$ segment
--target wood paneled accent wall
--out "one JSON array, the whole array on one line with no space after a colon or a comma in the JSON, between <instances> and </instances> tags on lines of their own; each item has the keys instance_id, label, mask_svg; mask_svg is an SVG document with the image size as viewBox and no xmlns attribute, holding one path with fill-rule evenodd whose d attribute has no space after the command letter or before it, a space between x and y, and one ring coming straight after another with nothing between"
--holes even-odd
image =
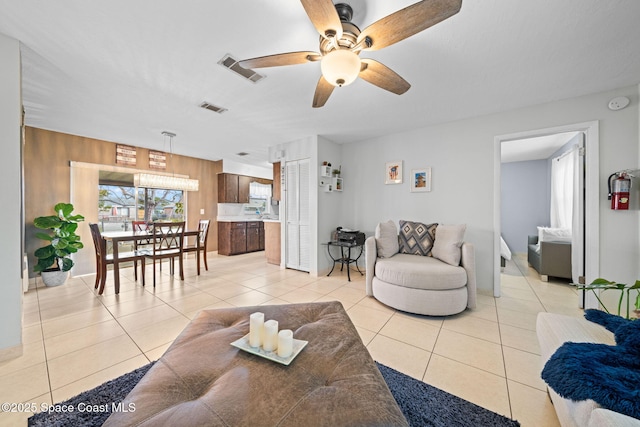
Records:
<instances>
[{"instance_id":1,"label":"wood paneled accent wall","mask_svg":"<svg viewBox=\"0 0 640 427\"><path fill-rule=\"evenodd\" d=\"M115 166L115 154L117 142L112 142L28 127L25 134L24 160L25 216L25 240L30 266L36 261L33 252L43 243L34 236L36 231L33 222L35 217L53 214L52 207L59 202L68 202L70 198L70 162L73 161ZM212 161L177 155L167 156L167 171L183 174L200 181L199 191L188 193L188 212L187 225L189 229L197 228L199 219L211 219L212 223L209 229L208 251L217 251L217 174L222 172L222 161ZM131 170L148 170L148 149L137 147L137 166ZM85 212L77 212L87 218L82 225L88 227L87 222L97 222L97 218L88 217ZM85 250L94 251L92 240L84 240ZM98 191L98 188L87 188L87 191ZM205 209L205 215L200 215L200 209Z\"/></svg>"}]
</instances>

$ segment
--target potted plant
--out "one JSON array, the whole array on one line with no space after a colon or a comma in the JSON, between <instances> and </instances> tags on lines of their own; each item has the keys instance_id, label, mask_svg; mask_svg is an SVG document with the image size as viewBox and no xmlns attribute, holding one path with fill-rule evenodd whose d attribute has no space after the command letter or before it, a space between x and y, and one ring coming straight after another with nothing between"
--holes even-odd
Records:
<instances>
[{"instance_id":1,"label":"potted plant","mask_svg":"<svg viewBox=\"0 0 640 427\"><path fill-rule=\"evenodd\" d=\"M73 205L66 203L57 203L53 209L58 215L44 216L35 218L33 225L37 228L51 231L47 232L37 232L35 236L48 242L48 244L36 250L34 254L38 260L33 272L40 272L44 283L48 286L58 286L65 282L74 264L70 256L84 246L76 232L79 222L84 221L84 217L80 215L72 215Z\"/></svg>"},{"instance_id":2,"label":"potted plant","mask_svg":"<svg viewBox=\"0 0 640 427\"><path fill-rule=\"evenodd\" d=\"M629 319L640 318L640 280L638 280L632 285L618 283L601 278L596 278L591 284L585 285L578 285L578 289L587 290L591 290L594 294L602 308L608 313L612 314L600 298L598 291L615 290L620 292L617 305L617 315L623 316L623 304L626 295L626 318ZM634 306L633 315L631 315L630 306Z\"/></svg>"}]
</instances>

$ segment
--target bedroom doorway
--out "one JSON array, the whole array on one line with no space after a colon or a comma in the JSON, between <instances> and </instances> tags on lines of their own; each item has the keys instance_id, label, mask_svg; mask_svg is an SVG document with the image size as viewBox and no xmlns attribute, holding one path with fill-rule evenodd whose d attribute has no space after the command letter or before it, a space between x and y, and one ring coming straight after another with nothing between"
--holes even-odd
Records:
<instances>
[{"instance_id":1,"label":"bedroom doorway","mask_svg":"<svg viewBox=\"0 0 640 427\"><path fill-rule=\"evenodd\" d=\"M579 152L575 165L583 165L582 173L578 168L573 179L578 185L576 201L581 200L575 215L580 221L573 221L570 227L577 230L572 239L571 262L574 271L563 275L577 279L582 275L587 283L598 277L598 172L598 122L584 123L499 136L495 138L494 223L496 232L494 244L495 261L494 280L494 296L498 297L502 295L501 275L501 254L504 254L505 242L502 234L507 234L506 241L516 242L511 251L518 254L518 268L514 270L511 264L512 273L527 275L528 266L526 254L528 245L528 235L522 236L522 229L527 230L526 235L536 234L535 223L549 227L551 198L550 171L552 162L549 157L559 158L572 157L571 151ZM530 169L541 168L547 171L542 179L547 181L528 186L534 195L521 190L521 200L514 199L512 192L503 200L503 172L507 178L516 164L503 164L503 157L510 157L512 162L523 161L522 165ZM530 223L510 223L503 228L502 216L515 211L519 222L525 216ZM543 148L536 144L548 140L551 135L563 135L564 141L560 137L558 145L546 148L546 155ZM595 307L595 298L587 296L589 300L585 301L581 292L576 292L579 306ZM534 173L533 169L515 175L531 182L525 175ZM579 141L584 147L580 150L572 148ZM517 208L526 208L525 213L517 214ZM525 161L537 158L541 161ZM582 182L578 182L578 177L583 177ZM520 235L514 230L520 228ZM564 144L564 149L557 151ZM538 154L531 154L536 149Z\"/></svg>"}]
</instances>

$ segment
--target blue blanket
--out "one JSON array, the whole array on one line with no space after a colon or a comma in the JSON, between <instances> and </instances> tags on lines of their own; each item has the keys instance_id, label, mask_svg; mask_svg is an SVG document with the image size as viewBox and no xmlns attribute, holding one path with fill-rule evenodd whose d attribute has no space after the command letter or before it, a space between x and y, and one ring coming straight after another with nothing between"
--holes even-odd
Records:
<instances>
[{"instance_id":1,"label":"blue blanket","mask_svg":"<svg viewBox=\"0 0 640 427\"><path fill-rule=\"evenodd\" d=\"M632 321L597 310L585 310L585 318L600 324L615 334L616 346L602 344L565 342L548 360L542 372L542 378L559 396L576 401L591 399L603 407L636 418L640 418L640 320Z\"/></svg>"}]
</instances>

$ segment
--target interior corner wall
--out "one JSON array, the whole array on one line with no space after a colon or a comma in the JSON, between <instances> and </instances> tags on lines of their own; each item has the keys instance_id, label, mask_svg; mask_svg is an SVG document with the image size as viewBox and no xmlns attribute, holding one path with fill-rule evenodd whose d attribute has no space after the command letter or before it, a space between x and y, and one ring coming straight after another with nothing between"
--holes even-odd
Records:
<instances>
[{"instance_id":1,"label":"interior corner wall","mask_svg":"<svg viewBox=\"0 0 640 427\"><path fill-rule=\"evenodd\" d=\"M22 252L22 208L23 204L21 170L22 161L21 154L21 122L22 112L20 46L18 41L0 34L0 141L2 141L2 155L0 159L0 168L4 177L0 182L2 194L5 201L3 209L3 221L0 227L3 243L0 247L0 269L4 278L0 283L0 320L2 324L2 331L0 335L0 361L19 355L22 351L22 285L21 276L23 259Z\"/></svg>"},{"instance_id":2,"label":"interior corner wall","mask_svg":"<svg viewBox=\"0 0 640 427\"><path fill-rule=\"evenodd\" d=\"M547 159L505 163L501 164L501 234L512 253L527 253L528 235L537 235L537 226L549 226L550 198L550 184L548 171L549 167Z\"/></svg>"},{"instance_id":3,"label":"interior corner wall","mask_svg":"<svg viewBox=\"0 0 640 427\"><path fill-rule=\"evenodd\" d=\"M340 222L342 212L341 207L345 196L344 192L327 192L325 187L320 187L318 182L318 203L317 216L318 220L317 229L317 244L318 252L317 261L319 274L327 274L331 269L333 262L329 256L327 246L322 244L329 241L331 233L336 227L341 226L345 228L354 228L349 224L344 224ZM321 162L326 161L332 164L332 168L339 168L342 164L342 146L322 137L318 137L318 162L312 166L312 169L319 178ZM343 173L341 175L344 185L348 185L351 174L346 169L342 168Z\"/></svg>"},{"instance_id":4,"label":"interior corner wall","mask_svg":"<svg viewBox=\"0 0 640 427\"><path fill-rule=\"evenodd\" d=\"M612 171L630 168L638 169L639 147L638 85L593 94L485 116L432 126L343 145L342 150L343 168L349 175L342 196L342 221L362 230L373 230L378 222L391 219L396 222L401 219L452 224L467 223L465 239L475 245L478 288L483 294L492 295L494 280L494 267L499 261L494 252L495 229L493 199L495 170L501 166L494 163L494 138L499 135L543 129L598 120L600 125L599 180L599 274L617 281L635 281L639 276L639 260L640 211L614 212L608 209L605 180ZM411 193L408 181L410 169L432 167L432 192ZM385 161L403 160L403 184L384 184ZM617 96L628 96L632 103L624 110L612 111L607 108L609 100Z\"/></svg>"}]
</instances>

